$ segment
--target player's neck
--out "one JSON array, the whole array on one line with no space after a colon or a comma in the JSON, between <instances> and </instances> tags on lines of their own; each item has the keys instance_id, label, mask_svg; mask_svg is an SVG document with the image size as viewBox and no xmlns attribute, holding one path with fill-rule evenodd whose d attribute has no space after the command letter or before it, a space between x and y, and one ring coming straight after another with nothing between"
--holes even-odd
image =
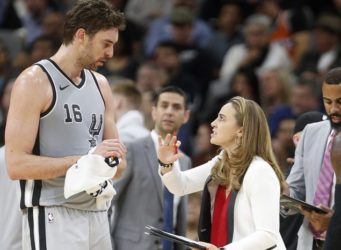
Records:
<instances>
[{"instance_id":1,"label":"player's neck","mask_svg":"<svg viewBox=\"0 0 341 250\"><path fill-rule=\"evenodd\" d=\"M55 55L54 54L51 58L60 68L65 74L77 84L79 80L81 73L82 68L78 65L76 61L77 56L74 53L71 47L69 46L62 45Z\"/></svg>"}]
</instances>

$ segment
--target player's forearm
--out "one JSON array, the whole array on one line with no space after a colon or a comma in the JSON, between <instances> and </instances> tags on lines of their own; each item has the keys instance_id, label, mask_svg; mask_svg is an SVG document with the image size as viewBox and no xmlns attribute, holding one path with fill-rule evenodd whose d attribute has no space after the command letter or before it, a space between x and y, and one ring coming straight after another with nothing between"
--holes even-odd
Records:
<instances>
[{"instance_id":1,"label":"player's forearm","mask_svg":"<svg viewBox=\"0 0 341 250\"><path fill-rule=\"evenodd\" d=\"M71 156L60 158L55 158L30 155L29 154L25 155L16 156L9 153L6 156L6 161L9 177L14 180L19 179L46 179L55 178L60 176L64 176L69 167L73 165L81 156Z\"/></svg>"}]
</instances>

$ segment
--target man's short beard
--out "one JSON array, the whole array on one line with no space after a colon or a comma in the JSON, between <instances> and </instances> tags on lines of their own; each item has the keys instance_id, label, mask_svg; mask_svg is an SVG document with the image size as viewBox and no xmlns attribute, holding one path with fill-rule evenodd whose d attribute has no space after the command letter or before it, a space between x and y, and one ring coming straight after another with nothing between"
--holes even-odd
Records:
<instances>
[{"instance_id":1,"label":"man's short beard","mask_svg":"<svg viewBox=\"0 0 341 250\"><path fill-rule=\"evenodd\" d=\"M331 115L328 115L328 116L330 123L330 124L332 128L337 130L341 130L341 122L339 123L334 123L332 120Z\"/></svg>"}]
</instances>

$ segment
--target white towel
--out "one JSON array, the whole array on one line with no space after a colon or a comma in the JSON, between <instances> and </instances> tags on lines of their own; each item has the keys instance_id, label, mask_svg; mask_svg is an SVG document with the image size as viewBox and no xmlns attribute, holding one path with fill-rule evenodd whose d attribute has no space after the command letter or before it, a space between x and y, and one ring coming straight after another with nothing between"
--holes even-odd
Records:
<instances>
[{"instance_id":1,"label":"white towel","mask_svg":"<svg viewBox=\"0 0 341 250\"><path fill-rule=\"evenodd\" d=\"M64 187L64 195L66 199L78 193L85 191L89 194L98 192L96 196L97 198L107 196L110 194L114 195L116 193L109 181L104 189L103 185L106 181L113 178L117 170L117 166L111 167L106 163L104 157L94 154L89 154L81 157L76 163L67 170Z\"/></svg>"},{"instance_id":2,"label":"white towel","mask_svg":"<svg viewBox=\"0 0 341 250\"><path fill-rule=\"evenodd\" d=\"M116 192L112 185L110 181L109 182L108 180L103 183L99 184L97 187L90 189L86 190L86 193L96 198L96 204L99 205L100 205L108 201L111 201Z\"/></svg>"}]
</instances>

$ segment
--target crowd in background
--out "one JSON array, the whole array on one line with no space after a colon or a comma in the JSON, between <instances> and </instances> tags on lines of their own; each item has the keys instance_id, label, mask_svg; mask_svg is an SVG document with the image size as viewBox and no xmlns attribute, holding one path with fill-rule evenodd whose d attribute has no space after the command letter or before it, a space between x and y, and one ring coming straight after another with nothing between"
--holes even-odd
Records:
<instances>
[{"instance_id":1,"label":"crowd in background","mask_svg":"<svg viewBox=\"0 0 341 250\"><path fill-rule=\"evenodd\" d=\"M323 111L321 96L321 79L329 69L341 65L341 0L322 0L316 1L298 0L149 0L111 0L114 6L124 12L127 18L126 29L120 33L120 38L114 49L114 56L98 71L107 77L112 86L123 80L132 80L142 94L141 111L144 115L146 128L153 129L150 111L153 93L164 86L173 85L181 88L187 93L191 101L191 119L180 129L179 138L182 142L181 149L193 158L193 166L205 162L217 153L217 149L209 144L210 133L210 124L220 107L232 97L238 95L255 101L261 105L268 119L275 153L283 173L292 164L287 162L287 157L293 157L295 148L292 138L296 117L308 111ZM48 58L56 52L62 42L63 18L68 9L75 4L75 0L1 0L0 5L0 102L2 120L0 127L0 143L4 145L4 131L11 89L17 74L27 67L44 58Z\"/></svg>"}]
</instances>

